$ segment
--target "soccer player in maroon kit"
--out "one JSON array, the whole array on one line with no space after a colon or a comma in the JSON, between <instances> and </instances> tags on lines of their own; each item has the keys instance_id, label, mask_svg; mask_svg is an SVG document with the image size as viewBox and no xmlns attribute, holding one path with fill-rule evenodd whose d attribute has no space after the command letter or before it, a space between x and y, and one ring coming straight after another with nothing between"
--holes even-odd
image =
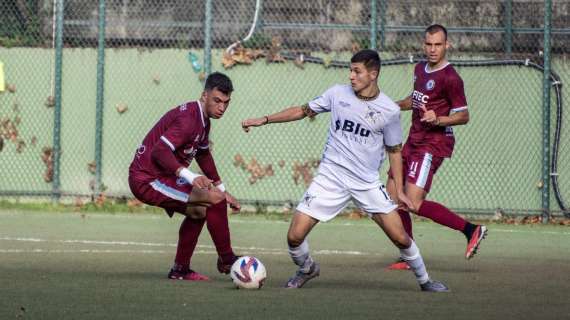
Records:
<instances>
[{"instance_id":1,"label":"soccer player in maroon kit","mask_svg":"<svg viewBox=\"0 0 570 320\"><path fill-rule=\"evenodd\" d=\"M184 103L168 111L150 130L137 150L129 169L129 186L134 196L144 203L163 208L171 218L175 212L185 215L179 230L179 237L174 265L167 276L171 279L199 281L208 280L208 277L190 269L190 261L205 221L218 253L217 269L222 273L229 273L232 263L237 259L231 247L227 213L227 205L238 212L241 204L227 191L218 174L213 157L208 147L209 142L210 118L220 119L228 108L233 87L231 80L225 74L213 73L206 80L205 87L199 100ZM188 168L194 158L205 175L194 173Z\"/></svg>"},{"instance_id":2,"label":"soccer player in maroon kit","mask_svg":"<svg viewBox=\"0 0 570 320\"><path fill-rule=\"evenodd\" d=\"M469 114L462 80L451 64L446 60L446 50L450 47L447 38L447 30L441 25L435 24L428 27L425 31L424 51L428 62L420 62L415 66L414 75L414 89L411 95L404 99L397 102L402 110L412 110L412 123L407 141L404 146L402 153L404 165L405 183L405 192L413 204L408 210L420 216L426 217L440 224L464 233L467 239L466 259L470 259L475 254L480 243L484 238L488 229L483 225L476 225L467 221L441 204L425 199L430 189L433 177L445 158L451 157L455 141L452 126L466 124L469 120ZM407 233L413 238L411 217L407 211L400 208L399 213ZM391 265L390 269L408 269L407 263L400 261ZM390 172L387 184L390 194L395 187L393 178Z\"/></svg>"}]
</instances>

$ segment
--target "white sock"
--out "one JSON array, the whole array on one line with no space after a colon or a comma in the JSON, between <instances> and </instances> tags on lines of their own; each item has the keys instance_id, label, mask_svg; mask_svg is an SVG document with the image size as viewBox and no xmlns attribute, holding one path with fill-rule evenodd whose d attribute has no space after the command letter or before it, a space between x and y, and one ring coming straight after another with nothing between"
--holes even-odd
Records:
<instances>
[{"instance_id":1,"label":"white sock","mask_svg":"<svg viewBox=\"0 0 570 320\"><path fill-rule=\"evenodd\" d=\"M308 272L314 260L310 257L308 241L304 240L299 246L295 247L289 246L289 253L294 263L299 267L302 272Z\"/></svg>"},{"instance_id":2,"label":"white sock","mask_svg":"<svg viewBox=\"0 0 570 320\"><path fill-rule=\"evenodd\" d=\"M423 284L429 280L429 276L426 269L423 259L420 253L418 248L412 239L412 243L410 247L406 249L400 249L401 257L405 261L406 261L415 274L418 283Z\"/></svg>"}]
</instances>

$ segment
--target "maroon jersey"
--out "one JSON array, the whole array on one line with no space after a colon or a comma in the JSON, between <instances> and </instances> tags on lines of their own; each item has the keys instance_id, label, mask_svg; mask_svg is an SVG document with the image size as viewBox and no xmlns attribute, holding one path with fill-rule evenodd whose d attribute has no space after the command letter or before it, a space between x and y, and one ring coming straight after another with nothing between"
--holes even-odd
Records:
<instances>
[{"instance_id":1,"label":"maroon jersey","mask_svg":"<svg viewBox=\"0 0 570 320\"><path fill-rule=\"evenodd\" d=\"M185 167L189 166L195 155L198 149L203 149L208 148L208 138L210 127L210 122L208 117L204 117L200 103L196 101L191 101L178 106L167 112L155 125L148 133L137 150L129 170L132 177L141 182L152 180L160 176L175 175L175 172L168 172L163 168L157 165L151 158L151 150L156 144L163 143L173 152L179 164Z\"/></svg>"},{"instance_id":2,"label":"maroon jersey","mask_svg":"<svg viewBox=\"0 0 570 320\"><path fill-rule=\"evenodd\" d=\"M410 128L409 135L403 151L404 155L408 155L417 151L428 153L440 157L451 157L453 151L455 140L453 133L452 127L443 127L431 125L420 121L424 113L421 109L421 106L425 106L427 110L434 110L437 116L448 116L453 113L467 109L467 103L464 91L463 81L451 64L447 64L436 70L428 71L426 62L422 62L417 64L414 71L414 90L412 94L412 124Z\"/></svg>"}]
</instances>

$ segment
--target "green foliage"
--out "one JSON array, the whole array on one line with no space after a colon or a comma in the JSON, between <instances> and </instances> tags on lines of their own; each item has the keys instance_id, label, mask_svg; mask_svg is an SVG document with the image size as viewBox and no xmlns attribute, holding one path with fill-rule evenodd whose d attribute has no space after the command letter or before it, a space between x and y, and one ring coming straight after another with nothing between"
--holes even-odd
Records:
<instances>
[{"instance_id":1,"label":"green foliage","mask_svg":"<svg viewBox=\"0 0 570 320\"><path fill-rule=\"evenodd\" d=\"M244 48L255 49L267 49L271 47L271 39L268 35L260 33L256 33L247 41L241 44Z\"/></svg>"},{"instance_id":2,"label":"green foliage","mask_svg":"<svg viewBox=\"0 0 570 320\"><path fill-rule=\"evenodd\" d=\"M4 1L0 6L0 38L0 46L8 47L23 46L37 46L42 44L42 35L41 28L42 13L38 6L37 1L28 0L19 2L20 6L17 5L17 1L13 0Z\"/></svg>"}]
</instances>

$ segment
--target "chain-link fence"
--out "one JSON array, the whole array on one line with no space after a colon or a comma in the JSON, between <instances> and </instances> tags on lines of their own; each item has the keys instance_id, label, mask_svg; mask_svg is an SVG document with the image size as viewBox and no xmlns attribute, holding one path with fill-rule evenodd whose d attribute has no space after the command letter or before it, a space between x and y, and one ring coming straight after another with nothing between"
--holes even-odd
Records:
<instances>
[{"instance_id":1,"label":"chain-link fence","mask_svg":"<svg viewBox=\"0 0 570 320\"><path fill-rule=\"evenodd\" d=\"M268 126L244 135L239 124L243 118L271 113L288 106L303 104L333 84L348 82L346 62L358 48L377 48L383 60L380 88L395 100L410 94L413 64L422 58L423 29L436 21L448 27L452 47L449 56L464 80L471 116L469 125L456 128L457 143L454 156L441 167L430 196L464 212L494 213L498 210L523 214L547 211L560 215L563 200L570 198L569 156L567 120L560 115L568 90L570 63L567 58L570 29L570 0L553 1L551 12L544 1L448 1L328 0L306 1L265 0L220 1L145 0L115 1L58 0L48 1L10 0L0 3L0 60L3 64L4 89L0 95L0 177L0 196L45 196L61 199L98 194L120 198L131 197L127 183L128 165L145 134L163 113L182 102L199 98L205 74L219 70L231 76L235 86L231 107L222 120L213 121L212 147L221 176L234 195L245 202L282 205L296 202L310 181L320 158L328 126L328 115L293 123ZM543 113L543 66L552 65L550 113ZM545 51L545 21L551 21L551 47ZM410 114L405 112L402 119L406 133L410 123ZM385 167L380 174L385 179Z\"/></svg>"}]
</instances>

